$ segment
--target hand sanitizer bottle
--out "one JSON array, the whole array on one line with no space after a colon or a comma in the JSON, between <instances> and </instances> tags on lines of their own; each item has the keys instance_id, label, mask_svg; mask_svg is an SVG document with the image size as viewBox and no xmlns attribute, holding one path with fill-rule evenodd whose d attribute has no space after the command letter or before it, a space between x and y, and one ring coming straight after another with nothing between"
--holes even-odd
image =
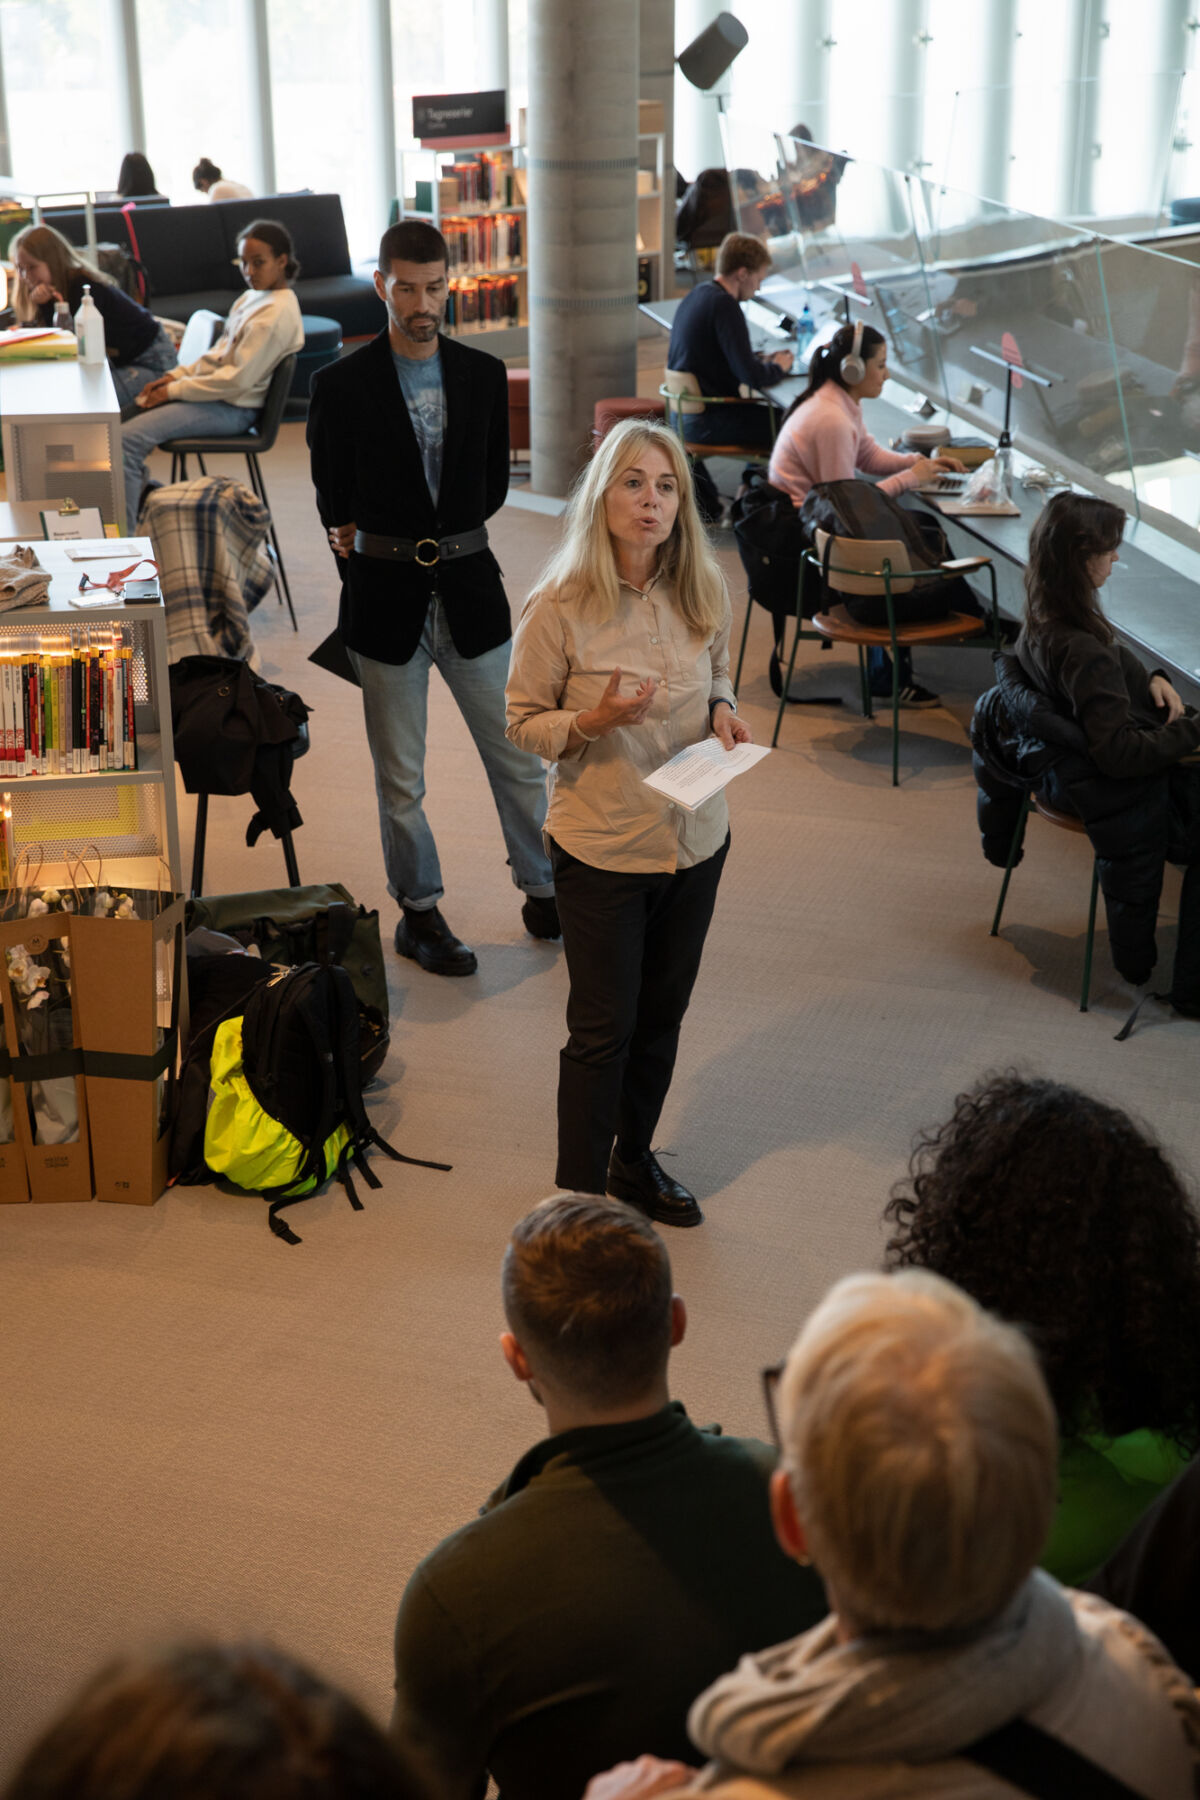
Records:
<instances>
[{"instance_id":1,"label":"hand sanitizer bottle","mask_svg":"<svg viewBox=\"0 0 1200 1800\"><path fill-rule=\"evenodd\" d=\"M92 297L90 285L85 284L81 305L75 317L75 324L82 363L93 366L103 364L106 359L104 323Z\"/></svg>"}]
</instances>

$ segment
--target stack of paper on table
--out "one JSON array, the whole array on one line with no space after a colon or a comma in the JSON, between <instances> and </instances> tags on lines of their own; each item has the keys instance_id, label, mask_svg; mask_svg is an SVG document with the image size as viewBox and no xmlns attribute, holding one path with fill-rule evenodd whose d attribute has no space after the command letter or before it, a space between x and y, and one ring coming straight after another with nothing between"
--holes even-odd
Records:
<instances>
[{"instance_id":1,"label":"stack of paper on table","mask_svg":"<svg viewBox=\"0 0 1200 1800\"><path fill-rule=\"evenodd\" d=\"M0 331L0 362L13 362L27 360L75 359L78 353L78 344L74 332L60 331L49 328L14 328Z\"/></svg>"}]
</instances>

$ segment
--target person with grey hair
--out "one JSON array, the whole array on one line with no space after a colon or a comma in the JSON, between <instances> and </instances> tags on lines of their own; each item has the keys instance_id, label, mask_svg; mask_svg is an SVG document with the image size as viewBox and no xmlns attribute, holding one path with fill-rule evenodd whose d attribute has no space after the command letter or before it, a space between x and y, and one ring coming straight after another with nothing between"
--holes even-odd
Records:
<instances>
[{"instance_id":1,"label":"person with grey hair","mask_svg":"<svg viewBox=\"0 0 1200 1800\"><path fill-rule=\"evenodd\" d=\"M525 1453L477 1516L424 1557L405 1587L395 1633L396 1702L390 1734L410 1783L433 1800L477 1800L491 1774L506 1800L576 1800L594 1772L642 1748L670 1758L688 1753L685 1714L696 1693L744 1652L824 1616L826 1602L817 1577L780 1554L771 1529L767 1483L776 1457L768 1444L698 1428L668 1390L668 1358L684 1336L687 1311L673 1287L667 1248L643 1214L620 1201L562 1194L534 1209L514 1228L503 1265L503 1359L544 1412L548 1435Z\"/></svg>"},{"instance_id":2,"label":"person with grey hair","mask_svg":"<svg viewBox=\"0 0 1200 1800\"><path fill-rule=\"evenodd\" d=\"M1200 1706L1190 1682L1143 1626L1092 1595L1065 1590L1035 1565L1054 1512L1058 1438L1053 1406L1029 1342L950 1284L924 1271L854 1276L839 1282L809 1319L782 1370L767 1372L782 1454L770 1488L776 1536L789 1557L820 1569L831 1615L802 1636L748 1657L699 1696L688 1713L691 1738L712 1761L699 1786L722 1799L856 1800L997 1800L1015 1790L1042 1796L1137 1795L1146 1800L1189 1800L1200 1772ZM647 1800L650 1794L687 1788L697 1771L644 1759L592 1782L587 1800Z\"/></svg>"}]
</instances>

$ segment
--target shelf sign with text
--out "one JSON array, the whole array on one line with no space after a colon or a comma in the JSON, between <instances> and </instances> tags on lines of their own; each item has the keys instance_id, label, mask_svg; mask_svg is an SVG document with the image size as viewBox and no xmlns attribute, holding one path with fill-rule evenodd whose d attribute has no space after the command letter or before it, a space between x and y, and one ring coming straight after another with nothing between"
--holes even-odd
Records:
<instances>
[{"instance_id":1,"label":"shelf sign with text","mask_svg":"<svg viewBox=\"0 0 1200 1800\"><path fill-rule=\"evenodd\" d=\"M506 91L502 89L473 93L414 96L412 103L412 131L424 148L467 147L488 144L507 144L509 137Z\"/></svg>"}]
</instances>

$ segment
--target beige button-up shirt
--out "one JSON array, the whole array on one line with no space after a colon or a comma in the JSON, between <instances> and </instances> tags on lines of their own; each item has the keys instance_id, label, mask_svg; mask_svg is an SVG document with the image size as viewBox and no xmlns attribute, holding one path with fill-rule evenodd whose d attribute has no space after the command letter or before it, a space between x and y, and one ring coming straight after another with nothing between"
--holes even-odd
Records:
<instances>
[{"instance_id":1,"label":"beige button-up shirt","mask_svg":"<svg viewBox=\"0 0 1200 1800\"><path fill-rule=\"evenodd\" d=\"M574 857L594 867L632 873L669 872L693 866L716 853L728 833L728 810L722 793L689 815L646 786L643 778L680 751L710 734L710 701L735 702L729 676L730 607L727 600L720 628L708 635L694 634L676 609L671 585L655 578L644 593L622 582L620 612L603 625L581 617L577 609L543 595L526 607L515 634L507 693L507 735L514 743L551 763L546 833ZM646 719L568 751L566 742L578 714L596 707L616 667L622 670L621 692L627 696L650 675L659 685Z\"/></svg>"}]
</instances>

